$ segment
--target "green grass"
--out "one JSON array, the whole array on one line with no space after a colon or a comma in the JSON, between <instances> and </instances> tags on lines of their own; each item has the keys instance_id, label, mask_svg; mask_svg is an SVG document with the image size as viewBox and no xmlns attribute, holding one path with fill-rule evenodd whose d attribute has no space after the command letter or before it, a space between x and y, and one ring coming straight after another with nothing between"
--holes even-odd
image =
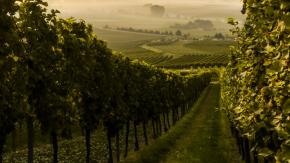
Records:
<instances>
[{"instance_id":1,"label":"green grass","mask_svg":"<svg viewBox=\"0 0 290 163\"><path fill-rule=\"evenodd\" d=\"M154 48L159 49L164 53L169 53L175 57L175 58L179 57L183 55L193 54L194 52L194 50L190 48L185 47L183 42L180 41L172 44L167 45L153 46Z\"/></svg>"},{"instance_id":2,"label":"green grass","mask_svg":"<svg viewBox=\"0 0 290 163\"><path fill-rule=\"evenodd\" d=\"M208 94L209 92L209 88L207 88L202 94L199 99L195 104L191 112L186 115L174 126L170 129L168 133L165 134L159 138L154 142L153 142L142 150L140 152L130 153L127 160L123 162L129 163L133 162L140 163L151 163L160 162L164 157L170 150L173 145L175 145L176 140L180 138L182 134L186 131L191 123L191 122L195 115L195 110L196 112L197 108L203 100Z\"/></svg>"},{"instance_id":3,"label":"green grass","mask_svg":"<svg viewBox=\"0 0 290 163\"><path fill-rule=\"evenodd\" d=\"M171 53L175 54L175 57L179 57L185 55L210 55L208 54L217 55L227 55L228 52L229 54L229 46L232 45L232 42L228 41L218 41L205 40L201 41L197 41L185 42L180 41L176 43L168 45L154 46L154 48L162 50L165 53Z\"/></svg>"},{"instance_id":4,"label":"green grass","mask_svg":"<svg viewBox=\"0 0 290 163\"><path fill-rule=\"evenodd\" d=\"M193 121L191 126L186 132L183 136L183 138L176 141L176 146L168 154L164 162L171 163L192 163L199 162L222 163L236 163L241 162L234 139L231 135L229 125L225 116L221 111L216 109L219 107L219 89L218 85L214 85L206 100L206 104L201 105L200 112Z\"/></svg>"},{"instance_id":5,"label":"green grass","mask_svg":"<svg viewBox=\"0 0 290 163\"><path fill-rule=\"evenodd\" d=\"M108 47L114 50L119 51L125 51L135 49L135 48L140 46L151 40L160 39L158 38L164 37L164 36L152 34L148 34L131 32L122 31L108 30L99 29L95 28L94 31L99 39L101 39L107 42L108 43Z\"/></svg>"},{"instance_id":6,"label":"green grass","mask_svg":"<svg viewBox=\"0 0 290 163\"><path fill-rule=\"evenodd\" d=\"M231 41L217 41L207 40L204 40L200 41L194 41L191 43L183 45L188 48L192 49L201 53L210 54L220 54L220 55L224 54L229 53L229 46L233 45L233 42Z\"/></svg>"},{"instance_id":7,"label":"green grass","mask_svg":"<svg viewBox=\"0 0 290 163\"><path fill-rule=\"evenodd\" d=\"M94 31L99 39L101 39L107 42L109 48L110 48L115 51L120 52L124 55L132 59L137 59L144 60L145 57L156 57L158 58L162 56L160 53L158 53L139 47L141 46L149 41L159 39L164 36L152 34L147 34L131 32L122 31L108 30L99 29L95 29Z\"/></svg>"},{"instance_id":8,"label":"green grass","mask_svg":"<svg viewBox=\"0 0 290 163\"><path fill-rule=\"evenodd\" d=\"M150 57L158 57L163 56L162 54L153 52L151 51L149 51L140 47L134 47L134 48L123 50L121 50L122 54L132 59L138 59L142 60L143 58Z\"/></svg>"},{"instance_id":9,"label":"green grass","mask_svg":"<svg viewBox=\"0 0 290 163\"><path fill-rule=\"evenodd\" d=\"M169 131L169 132L158 139L149 146L137 153L132 153L126 162L147 163L156 163L160 162L173 163L190 163L199 162L222 163L237 163L241 162L234 140L230 135L229 126L223 113L216 111L219 103L219 85L215 83L210 86L202 95L189 114L186 115L182 120L178 122L176 126Z\"/></svg>"}]
</instances>

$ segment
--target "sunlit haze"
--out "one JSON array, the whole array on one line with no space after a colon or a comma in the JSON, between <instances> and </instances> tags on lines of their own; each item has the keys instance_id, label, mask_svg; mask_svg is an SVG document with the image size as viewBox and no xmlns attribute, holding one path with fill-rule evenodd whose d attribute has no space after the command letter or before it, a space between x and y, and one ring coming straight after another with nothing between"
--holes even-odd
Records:
<instances>
[{"instance_id":1,"label":"sunlit haze","mask_svg":"<svg viewBox=\"0 0 290 163\"><path fill-rule=\"evenodd\" d=\"M144 27L156 29L165 28L175 23L181 23L197 19L211 19L218 29L227 28L226 21L228 17L234 17L241 21L244 19L240 12L242 6L240 0L105 0L107 1L99 0L88 0L84 1L78 0L49 0L50 8L54 8L59 10L62 12L62 16L67 17L75 17L79 19L83 19L94 25L96 27L101 27L105 25L115 26L130 26L138 28ZM143 6L148 4L165 6L165 14L162 19L149 17L150 13L149 9Z\"/></svg>"}]
</instances>

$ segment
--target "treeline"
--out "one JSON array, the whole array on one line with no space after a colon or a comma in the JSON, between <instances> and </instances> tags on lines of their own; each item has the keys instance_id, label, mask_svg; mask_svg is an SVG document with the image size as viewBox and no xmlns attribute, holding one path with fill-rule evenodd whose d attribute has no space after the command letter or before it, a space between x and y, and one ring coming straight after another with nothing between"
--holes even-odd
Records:
<instances>
[{"instance_id":1,"label":"treeline","mask_svg":"<svg viewBox=\"0 0 290 163\"><path fill-rule=\"evenodd\" d=\"M170 31L163 31L165 32L157 30L141 29L137 29L130 27L118 27L115 29L122 31L136 32L141 33L155 34L166 35L174 35L174 32Z\"/></svg>"},{"instance_id":2,"label":"treeline","mask_svg":"<svg viewBox=\"0 0 290 163\"><path fill-rule=\"evenodd\" d=\"M126 126L126 155L128 151L128 138L130 122L133 122L135 138L135 150L139 149L137 126L142 124L145 143L148 144L147 131L147 125L150 120L153 126L153 132L156 137L160 135L162 126L166 130L170 129L169 116L170 112L174 125L178 119L180 114L184 115L203 90L209 83L213 74L209 72L198 75L191 74L184 76L175 74L140 63L131 61L121 56L115 55L108 49L103 41L97 39L93 32L92 27L83 21L76 21L72 19L62 19L57 16L58 11L54 10L48 12L46 8L47 4L40 0L25 0L16 4L16 0L0 1L0 71L0 162L2 162L4 147L7 137L15 128L15 124L25 123L27 127L28 162L33 163L34 134L35 124L39 124L43 133L50 135L53 149L53 162L58 162L58 143L60 135L65 131L72 132L72 126L77 124L84 130L86 149L86 162L90 162L91 146L91 133L101 125L106 129L109 154L108 162L113 162L112 143L111 139L115 136L117 145L117 161L121 160L118 143L121 129ZM159 119L163 116L164 123Z\"/></svg>"},{"instance_id":3,"label":"treeline","mask_svg":"<svg viewBox=\"0 0 290 163\"><path fill-rule=\"evenodd\" d=\"M200 19L193 21L189 21L188 23L184 24L179 24L177 23L171 26L170 27L170 28L185 29L185 30L192 29L198 29L209 30L213 30L215 29L213 24L212 21L208 20L205 20Z\"/></svg>"},{"instance_id":4,"label":"treeline","mask_svg":"<svg viewBox=\"0 0 290 163\"><path fill-rule=\"evenodd\" d=\"M185 34L181 33L183 32L179 30L173 31L161 31L157 30L141 29L137 29L130 27L118 27L115 29L122 31L134 32L141 33L156 34L160 35L175 36L180 36L189 37L190 35L189 33ZM110 29L110 27L108 26L103 27L106 29Z\"/></svg>"},{"instance_id":5,"label":"treeline","mask_svg":"<svg viewBox=\"0 0 290 163\"><path fill-rule=\"evenodd\" d=\"M177 37L172 39L174 39L178 38L190 40L197 40L199 39L193 36L192 37L190 33L185 33L179 29L175 31L161 31L157 30L141 29L136 29L132 27L117 27L116 30L122 31L133 32L139 33L154 34L161 35L172 36ZM203 39L207 39L226 40L226 39L228 40L230 39L231 41L232 38L223 34L219 32L211 36L207 35L203 36ZM107 25L106 25L102 28L107 29L114 29L114 28L111 27Z\"/></svg>"},{"instance_id":6,"label":"treeline","mask_svg":"<svg viewBox=\"0 0 290 163\"><path fill-rule=\"evenodd\" d=\"M244 1L244 6L242 12L248 16L243 28L238 28L238 22L229 18L229 23L235 26L232 31L237 37L236 45L232 50L229 64L224 75L223 94L223 103L229 114L229 117L232 122L232 133L236 136L238 145L243 158L247 162L290 162L290 77L290 73L289 69L290 61L289 57L290 53L290 22L290 4L288 0L280 0L270 1L266 0L252 1Z\"/></svg>"},{"instance_id":7,"label":"treeline","mask_svg":"<svg viewBox=\"0 0 290 163\"><path fill-rule=\"evenodd\" d=\"M141 29L137 29L130 27L118 27L115 29L122 31L133 32L142 33L153 34L162 35L173 36L185 39L196 39L195 37L191 38L191 37L190 33L184 33L180 30L172 31L161 31L157 30ZM110 29L110 27L108 26L103 27L106 29Z\"/></svg>"}]
</instances>

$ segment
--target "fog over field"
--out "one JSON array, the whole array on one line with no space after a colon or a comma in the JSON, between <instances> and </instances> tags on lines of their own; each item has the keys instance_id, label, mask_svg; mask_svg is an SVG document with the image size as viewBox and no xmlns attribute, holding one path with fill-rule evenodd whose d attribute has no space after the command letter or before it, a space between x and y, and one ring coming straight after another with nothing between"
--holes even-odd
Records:
<instances>
[{"instance_id":1,"label":"fog over field","mask_svg":"<svg viewBox=\"0 0 290 163\"><path fill-rule=\"evenodd\" d=\"M113 11L121 8L127 6L135 7L150 3L154 4L163 5L168 7L171 8L174 6L185 7L185 6L190 7L193 9L197 7L205 8L206 7L210 7L206 11L210 13L211 11L211 7L215 6L216 8L227 9L230 14L230 11L236 11L231 13L234 15L239 14L239 12L241 8L241 2L238 0L105 0L107 1L99 0L88 0L84 1L80 0L49 0L49 3L51 7L55 8L55 7L61 10L65 13L75 13L83 11L88 11L86 12L93 11L97 12L108 11ZM181 7L180 10L182 11Z\"/></svg>"},{"instance_id":2,"label":"fog over field","mask_svg":"<svg viewBox=\"0 0 290 163\"><path fill-rule=\"evenodd\" d=\"M185 4L183 3L190 4L226 4L230 5L237 6L241 4L239 0L105 0L107 1L101 0L86 0L85 2L87 3L93 3L112 4L135 4L151 3L168 4ZM59 4L61 3L66 5L70 3L85 3L81 0L50 0L49 2L52 4Z\"/></svg>"},{"instance_id":3,"label":"fog over field","mask_svg":"<svg viewBox=\"0 0 290 163\"><path fill-rule=\"evenodd\" d=\"M49 0L49 7L60 10L63 17L74 17L78 19L83 19L94 25L95 28L101 28L105 26L109 26L114 28L121 27L129 27L141 29L166 30L169 30L171 25L178 24L185 24L191 21L200 19L209 20L214 24L215 30L204 34L210 35L216 32L227 32L230 27L227 23L227 17L234 17L241 22L243 22L244 18L240 11L242 7L240 0L105 0L61 0ZM153 17L149 5L158 5L165 8L164 14L160 17ZM197 33L195 30L185 30L185 32L193 33Z\"/></svg>"}]
</instances>

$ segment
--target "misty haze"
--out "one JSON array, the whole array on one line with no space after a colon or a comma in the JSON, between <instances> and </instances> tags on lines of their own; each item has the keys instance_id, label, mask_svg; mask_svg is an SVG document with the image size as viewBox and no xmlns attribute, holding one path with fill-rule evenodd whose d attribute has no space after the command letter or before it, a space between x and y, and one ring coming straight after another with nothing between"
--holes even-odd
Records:
<instances>
[{"instance_id":1,"label":"misty haze","mask_svg":"<svg viewBox=\"0 0 290 163\"><path fill-rule=\"evenodd\" d=\"M185 22L197 19L207 19L213 21L218 29L222 30L229 29L226 22L228 17L234 17L243 22L243 18L244 18L240 12L242 6L239 0L183 0L179 1L169 0L159 0L155 1L145 0L120 0L122 1L109 0L105 1L101 0L89 0L85 1L77 0L50 0L49 4L51 8L55 8L60 10L64 16L69 17L73 16L74 17L84 19L88 21L97 27L101 27L105 25L114 26L130 26L138 28L144 27L154 29L165 28L175 23L185 23ZM161 18L149 17L151 16L149 4L164 6L165 12Z\"/></svg>"},{"instance_id":2,"label":"misty haze","mask_svg":"<svg viewBox=\"0 0 290 163\"><path fill-rule=\"evenodd\" d=\"M183 0L179 1L169 0L159 0L155 1L151 0L124 0L120 1L110 0L106 1L98 0L90 0L86 1L74 0L53 0L49 1L49 8L55 8L61 11L61 15L65 17L74 17L77 19L83 19L93 25L95 32L99 38L104 39L113 50L124 52L124 55L130 56L132 50L133 54L136 49L126 47L129 45L132 46L132 41L139 45L155 38L147 38L150 36L140 37L136 36L128 45L128 38L133 38L132 33L127 38L124 33L115 33L115 30L122 31L144 33L151 33L175 34L178 30L189 39L205 39L216 36L218 34L222 34L222 37L226 36L230 36L229 29L232 27L226 23L229 17L234 17L242 24L244 20L244 15L241 14L242 5L239 0ZM174 52L162 47L161 46L161 51L169 54ZM182 52L178 52L178 55L187 55L186 48L183 48ZM172 41L175 38L166 38Z\"/></svg>"}]
</instances>

